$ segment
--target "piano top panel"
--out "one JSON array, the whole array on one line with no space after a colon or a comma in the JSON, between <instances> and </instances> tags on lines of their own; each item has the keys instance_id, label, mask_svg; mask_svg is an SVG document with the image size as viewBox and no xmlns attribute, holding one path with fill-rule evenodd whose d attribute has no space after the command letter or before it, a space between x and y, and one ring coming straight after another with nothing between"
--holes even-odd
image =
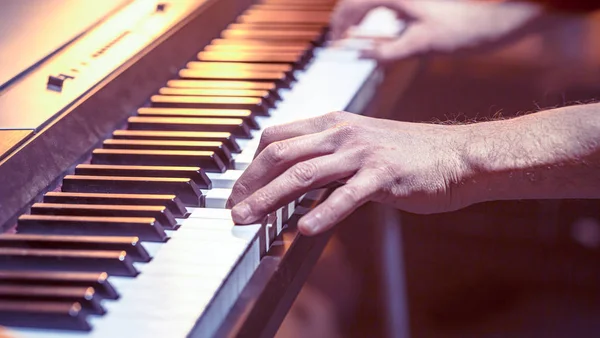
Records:
<instances>
[{"instance_id":1,"label":"piano top panel","mask_svg":"<svg viewBox=\"0 0 600 338\"><path fill-rule=\"evenodd\" d=\"M6 88L0 97L0 130L15 129L29 129L40 130L71 105L91 90L100 82L112 76L121 66L140 53L160 37L176 26L195 10L208 1L204 0L184 1L162 1L167 4L165 11L157 11L155 2L151 1L137 0L126 6L101 24L96 27L29 73L26 77ZM50 76L64 79L61 85L49 88L47 84Z\"/></svg>"},{"instance_id":2,"label":"piano top panel","mask_svg":"<svg viewBox=\"0 0 600 338\"><path fill-rule=\"evenodd\" d=\"M96 1L64 0L4 0L0 14L0 66L0 90L12 79L42 60L50 56L105 18L109 14L133 0L112 0Z\"/></svg>"}]
</instances>

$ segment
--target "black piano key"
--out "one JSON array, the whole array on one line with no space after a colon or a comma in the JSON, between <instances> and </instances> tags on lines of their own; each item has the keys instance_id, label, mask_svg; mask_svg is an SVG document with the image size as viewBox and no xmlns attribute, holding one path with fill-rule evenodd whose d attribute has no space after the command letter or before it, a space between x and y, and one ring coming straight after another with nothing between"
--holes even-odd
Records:
<instances>
[{"instance_id":1,"label":"black piano key","mask_svg":"<svg viewBox=\"0 0 600 338\"><path fill-rule=\"evenodd\" d=\"M311 23L236 23L228 26L226 30L223 32L222 37L230 39L237 39L270 41L298 42L309 43L312 47L321 45L326 41L328 29L326 25Z\"/></svg>"},{"instance_id":2,"label":"black piano key","mask_svg":"<svg viewBox=\"0 0 600 338\"><path fill-rule=\"evenodd\" d=\"M228 25L226 29L248 30L252 29L261 30L273 30L278 31L299 30L303 30L324 33L328 30L328 26L323 24L315 23L305 23L300 23L233 23Z\"/></svg>"},{"instance_id":3,"label":"black piano key","mask_svg":"<svg viewBox=\"0 0 600 338\"><path fill-rule=\"evenodd\" d=\"M335 6L329 3L317 4L310 4L288 3L281 3L279 4L273 3L269 4L256 4L251 6L248 10L269 11L279 11L283 10L304 11L332 11ZM316 26L324 26L320 23L307 23L303 25L310 27ZM295 23L300 25L303 23Z\"/></svg>"},{"instance_id":4,"label":"black piano key","mask_svg":"<svg viewBox=\"0 0 600 338\"><path fill-rule=\"evenodd\" d=\"M308 6L310 5L317 4L326 4L336 5L339 0L260 0L256 3L263 4L304 4Z\"/></svg>"},{"instance_id":5,"label":"black piano key","mask_svg":"<svg viewBox=\"0 0 600 338\"><path fill-rule=\"evenodd\" d=\"M222 40L225 41L229 41L229 44L218 44L206 46L204 50L207 51L219 52L236 53L250 52L253 53L259 52L264 53L297 53L299 56L299 65L302 67L308 63L313 57L313 49L304 47L300 45L264 44L245 44L243 40ZM264 42L259 40L249 40L247 41L260 42ZM254 63L260 65L263 63ZM283 65L288 65L284 63L280 63Z\"/></svg>"},{"instance_id":6,"label":"black piano key","mask_svg":"<svg viewBox=\"0 0 600 338\"><path fill-rule=\"evenodd\" d=\"M273 52L230 52L208 51L203 51L198 54L198 59L201 61L234 62L259 63L284 63L291 64L298 68L303 67L303 58L301 53L291 52L281 52L277 53ZM286 74L282 74L284 79ZM248 77L252 76L250 73ZM261 74L259 75L263 76L265 75ZM180 76L182 75L180 71Z\"/></svg>"},{"instance_id":7,"label":"black piano key","mask_svg":"<svg viewBox=\"0 0 600 338\"><path fill-rule=\"evenodd\" d=\"M280 5L298 5L311 6L316 5L318 6L327 4L331 6L335 6L339 0L260 0L256 2L259 4Z\"/></svg>"},{"instance_id":8,"label":"black piano key","mask_svg":"<svg viewBox=\"0 0 600 338\"><path fill-rule=\"evenodd\" d=\"M231 152L222 142L212 141L187 141L153 140L127 139L108 139L103 142L103 148L108 149L133 149L156 150L176 150L199 151L211 151L217 154L221 160L229 169L233 168L233 160ZM203 189L210 189L210 179L204 174L201 180L194 180L195 183L200 182L199 187ZM180 176L164 176L168 172L162 171L163 176L151 175L157 177L182 177ZM195 170L196 173L200 172L205 173L200 167L199 170ZM138 175L146 177L147 175Z\"/></svg>"},{"instance_id":9,"label":"black piano key","mask_svg":"<svg viewBox=\"0 0 600 338\"><path fill-rule=\"evenodd\" d=\"M229 118L242 119L251 129L260 129L260 127L255 119L255 115L250 110L206 109L173 108L168 108L147 107L138 109L138 116L149 117L177 117L200 118ZM166 94L172 93L176 95L193 95L197 91L203 91L203 89L171 88L162 88L161 91L164 89Z\"/></svg>"},{"instance_id":10,"label":"black piano key","mask_svg":"<svg viewBox=\"0 0 600 338\"><path fill-rule=\"evenodd\" d=\"M75 169L75 175L99 176L144 177L162 177L189 178L201 189L212 189L212 183L204 171L199 167L184 167L162 166L143 166L121 165L85 164L80 164ZM166 212L160 211L164 213L168 212L168 215L172 215L171 211L167 208ZM131 211L133 214L137 211ZM129 141L127 140L118 140L121 141ZM142 213L147 211L139 211ZM161 219L161 223L164 225Z\"/></svg>"},{"instance_id":11,"label":"black piano key","mask_svg":"<svg viewBox=\"0 0 600 338\"><path fill-rule=\"evenodd\" d=\"M235 50L244 50L260 52L285 53L293 53L305 56L314 54L315 45L309 41L294 41L274 40L270 41L260 40L238 39L227 39L218 38L211 40L211 44L206 47L217 48L222 48L226 46L234 46L238 48ZM206 49L203 51L207 51L210 49Z\"/></svg>"},{"instance_id":12,"label":"black piano key","mask_svg":"<svg viewBox=\"0 0 600 338\"><path fill-rule=\"evenodd\" d=\"M167 82L167 86L173 88L197 88L206 89L229 90L267 90L271 95L277 99L281 98L278 92L278 86L273 82L246 81L226 80L222 81L210 80L170 80Z\"/></svg>"},{"instance_id":13,"label":"black piano key","mask_svg":"<svg viewBox=\"0 0 600 338\"><path fill-rule=\"evenodd\" d=\"M94 314L101 315L107 313L100 303L100 299L93 288L89 287L74 287L52 286L31 286L9 285L0 285L0 301L6 301L27 302L34 301L57 302L76 302L81 304L83 310L90 314Z\"/></svg>"},{"instance_id":14,"label":"black piano key","mask_svg":"<svg viewBox=\"0 0 600 338\"><path fill-rule=\"evenodd\" d=\"M43 271L22 271L0 270L0 285L14 284L21 285L34 285L57 286L73 286L92 287L102 298L115 300L119 298L119 294L110 283L108 280L108 274L104 272L65 272Z\"/></svg>"},{"instance_id":15,"label":"black piano key","mask_svg":"<svg viewBox=\"0 0 600 338\"><path fill-rule=\"evenodd\" d=\"M182 78L207 78L208 74L217 72L221 77L224 74L230 74L236 80L240 79L247 80L275 82L280 82L285 81L284 85L287 86L296 80L294 67L290 64L282 63L258 63L236 62L222 62L214 61L210 62L198 61L192 61L187 64L185 69L181 70ZM280 77L280 74L284 74L285 78ZM252 79L247 77L253 77Z\"/></svg>"},{"instance_id":16,"label":"black piano key","mask_svg":"<svg viewBox=\"0 0 600 338\"><path fill-rule=\"evenodd\" d=\"M304 42L309 41L311 42L322 43L322 38L323 34L319 31L305 30L268 30L260 29L262 30L254 29L226 29L221 34L222 37L226 39L242 39L261 40L270 41L274 40L293 41L299 41Z\"/></svg>"},{"instance_id":17,"label":"black piano key","mask_svg":"<svg viewBox=\"0 0 600 338\"><path fill-rule=\"evenodd\" d=\"M191 61L187 63L186 67L190 69L215 70L232 71L251 71L274 72L280 72L287 73L295 71L291 65L282 63L247 63L239 62L241 63L225 62L213 62Z\"/></svg>"},{"instance_id":18,"label":"black piano key","mask_svg":"<svg viewBox=\"0 0 600 338\"><path fill-rule=\"evenodd\" d=\"M228 132L239 138L252 138L249 126L242 119L224 118L220 119L212 118L189 118L153 117L133 116L128 118L128 129L133 130L178 131L222 132Z\"/></svg>"},{"instance_id":19,"label":"black piano key","mask_svg":"<svg viewBox=\"0 0 600 338\"><path fill-rule=\"evenodd\" d=\"M213 68L187 68L181 69L178 73L179 77L185 79L213 80L218 81L226 80L245 81L284 83L288 81L286 71L278 71L246 69L238 69L234 68L230 69L224 69L217 67ZM249 62L233 62L225 60L221 61L214 59L209 62L230 63L234 64L243 63L251 63ZM205 61L194 61L198 62L209 63ZM279 63L285 65L290 65L285 63ZM269 64L268 62L264 62L264 64ZM299 53L294 53L292 54L296 55Z\"/></svg>"},{"instance_id":20,"label":"black piano key","mask_svg":"<svg viewBox=\"0 0 600 338\"><path fill-rule=\"evenodd\" d=\"M65 250L43 249L0 248L0 269L9 270L29 271L34 270L52 271L89 272L105 272L110 275L135 277L139 274L133 265L131 259L127 256L125 252L119 251Z\"/></svg>"},{"instance_id":21,"label":"black piano key","mask_svg":"<svg viewBox=\"0 0 600 338\"><path fill-rule=\"evenodd\" d=\"M272 41L251 40L239 39L225 39L218 38L211 40L211 44L206 47L229 46L237 46L240 48L245 47L251 49L256 48L269 50L270 49L274 49L280 52L288 51L287 52L303 53L301 52L314 49L314 46L310 42L296 41L278 41L280 40Z\"/></svg>"},{"instance_id":22,"label":"black piano key","mask_svg":"<svg viewBox=\"0 0 600 338\"><path fill-rule=\"evenodd\" d=\"M117 130L113 132L112 138L117 139L136 139L159 140L176 140L199 141L216 141L221 142L227 146L231 152L240 153L241 149L234 135L228 132L193 132L171 131L158 131L136 130Z\"/></svg>"},{"instance_id":23,"label":"black piano key","mask_svg":"<svg viewBox=\"0 0 600 338\"><path fill-rule=\"evenodd\" d=\"M156 218L164 228L171 229L176 228L176 222L175 218L169 210L164 206L150 206L128 205L111 205L89 204L73 204L51 203L35 203L31 208L31 214L50 215L92 216L123 217L149 217Z\"/></svg>"},{"instance_id":24,"label":"black piano key","mask_svg":"<svg viewBox=\"0 0 600 338\"><path fill-rule=\"evenodd\" d=\"M24 234L87 235L88 236L134 236L138 237L142 240L156 242L166 242L168 238L162 225L155 218L137 217L118 217L84 216L44 215L21 215L18 219L17 232Z\"/></svg>"},{"instance_id":25,"label":"black piano key","mask_svg":"<svg viewBox=\"0 0 600 338\"><path fill-rule=\"evenodd\" d=\"M67 175L63 180L62 191L69 192L81 192L102 193L125 194L131 193L152 194L176 194L185 206L198 206L204 204L204 196L192 180L187 178L135 177L103 176L72 175ZM122 154L127 150L106 150ZM109 156L105 159L119 160ZM135 156L130 156L130 159L135 160Z\"/></svg>"},{"instance_id":26,"label":"black piano key","mask_svg":"<svg viewBox=\"0 0 600 338\"><path fill-rule=\"evenodd\" d=\"M209 151L158 150L113 149L96 149L93 151L92 164L138 165L161 166L197 166L202 168L207 172L224 172L227 168L220 158L215 152ZM174 193L169 191L168 185L173 185L178 196L183 200L185 197L178 195L189 189L178 185L186 184L179 179L175 181L167 181L153 180L153 185L158 186L154 188L151 187L144 189L145 193ZM133 193L139 193L142 191L138 191ZM148 182L152 181L148 178Z\"/></svg>"},{"instance_id":27,"label":"black piano key","mask_svg":"<svg viewBox=\"0 0 600 338\"><path fill-rule=\"evenodd\" d=\"M194 88L180 88L164 87L159 89L159 94L162 95L187 96L209 96L216 97L220 96L227 97L252 97L261 99L270 107L274 107L276 103L279 99L268 91L264 90L251 90L229 89L216 89ZM250 110L218 109L219 110L211 109L200 109L206 111L246 111L251 112Z\"/></svg>"},{"instance_id":28,"label":"black piano key","mask_svg":"<svg viewBox=\"0 0 600 338\"><path fill-rule=\"evenodd\" d=\"M151 106L156 107L179 108L192 108L215 109L236 109L251 110L261 115L267 115L268 109L272 107L272 106L266 99L258 97L236 97L218 96L214 97L202 96L185 96L163 95L153 95L150 99Z\"/></svg>"},{"instance_id":29,"label":"black piano key","mask_svg":"<svg viewBox=\"0 0 600 338\"><path fill-rule=\"evenodd\" d=\"M264 52L281 53L293 53L307 57L312 57L314 54L314 50L315 46L309 41L283 41L279 40L269 41L258 40L236 39L224 39L218 38L211 41L211 43L202 51L224 51L230 49L233 51Z\"/></svg>"},{"instance_id":30,"label":"black piano key","mask_svg":"<svg viewBox=\"0 0 600 338\"><path fill-rule=\"evenodd\" d=\"M0 325L19 327L24 327L44 329L52 329L86 331L92 330L86 319L86 312L82 310L81 305L76 302L66 302L68 303L31 301L26 302L16 301L0 301Z\"/></svg>"},{"instance_id":31,"label":"black piano key","mask_svg":"<svg viewBox=\"0 0 600 338\"><path fill-rule=\"evenodd\" d=\"M293 82L293 78L289 72L267 71L241 70L230 70L226 71L217 69L191 69L185 68L178 72L179 77L183 79L210 81L225 81L223 80L239 81L262 82L275 83L278 89L283 88L289 88L291 83ZM226 62L237 63L236 56L229 56L233 54L240 54L242 53L219 52L207 52L210 53L217 53L217 55L208 55L208 59L202 61L219 62ZM296 63L302 60L297 53L293 53L294 57L292 61L286 63L296 65ZM248 58L249 62L260 62L262 61L252 61L251 58L257 60L256 55L261 56L257 53L252 53ZM251 52L243 52L242 56L247 55ZM222 60L217 59L216 56L223 56ZM286 60L291 59L291 57L283 59ZM244 62L242 59L238 62Z\"/></svg>"},{"instance_id":32,"label":"black piano key","mask_svg":"<svg viewBox=\"0 0 600 338\"><path fill-rule=\"evenodd\" d=\"M53 249L72 250L92 250L125 251L133 261L144 262L150 261L150 257L148 253L142 245L138 237L132 236L127 237L121 236L81 236L37 234L30 234L19 233L15 234L4 234L0 235L0 247L9 248Z\"/></svg>"},{"instance_id":33,"label":"black piano key","mask_svg":"<svg viewBox=\"0 0 600 338\"><path fill-rule=\"evenodd\" d=\"M260 0L256 2L259 4L278 4L287 5L296 4L300 4L308 6L324 4L330 4L331 6L335 6L339 0Z\"/></svg>"},{"instance_id":34,"label":"black piano key","mask_svg":"<svg viewBox=\"0 0 600 338\"><path fill-rule=\"evenodd\" d=\"M176 195L170 194L122 194L100 193L55 192L48 192L43 196L43 201L47 203L91 204L112 205L155 205L167 207L174 217L184 217L188 214L187 210L181 201Z\"/></svg>"},{"instance_id":35,"label":"black piano key","mask_svg":"<svg viewBox=\"0 0 600 338\"><path fill-rule=\"evenodd\" d=\"M276 10L248 10L238 18L238 22L243 23L302 23L326 25L329 23L331 14L329 11L310 11Z\"/></svg>"}]
</instances>

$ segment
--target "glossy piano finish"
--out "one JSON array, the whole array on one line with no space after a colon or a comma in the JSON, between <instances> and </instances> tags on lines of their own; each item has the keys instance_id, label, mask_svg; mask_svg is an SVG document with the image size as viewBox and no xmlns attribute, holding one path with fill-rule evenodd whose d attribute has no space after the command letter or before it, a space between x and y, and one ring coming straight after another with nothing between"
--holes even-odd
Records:
<instances>
[{"instance_id":1,"label":"glossy piano finish","mask_svg":"<svg viewBox=\"0 0 600 338\"><path fill-rule=\"evenodd\" d=\"M7 156L19 146L24 143L27 139L33 135L33 130L0 130L0 160Z\"/></svg>"},{"instance_id":2,"label":"glossy piano finish","mask_svg":"<svg viewBox=\"0 0 600 338\"><path fill-rule=\"evenodd\" d=\"M44 59L98 23L112 12L126 4L132 0L109 0L93 2L87 4L78 0L34 0L30 1L8 0L2 2L2 11L0 11L0 52L0 91L8 84L9 80L24 72L33 65ZM40 32L52 32L52 34L40 34ZM15 58L15 54L20 56Z\"/></svg>"},{"instance_id":3,"label":"glossy piano finish","mask_svg":"<svg viewBox=\"0 0 600 338\"><path fill-rule=\"evenodd\" d=\"M147 39L143 53L134 54L132 60L125 62L127 58L120 61L116 70L95 82L91 81L85 88L85 96L78 100L78 95L68 101L68 108L44 104L36 108L28 105L48 103L43 100L31 100L32 95L50 95L57 97L65 93L46 92L44 85L47 78L34 80L31 86L24 81L10 88L0 98L0 118L9 119L13 122L0 123L0 130L17 125L30 126L38 131L19 152L0 161L0 177L12 177L0 187L0 196L13 196L8 200L3 201L0 213L0 226L11 227L20 211L41 192L56 184L55 180L71 166L80 160L82 155L104 138L154 92L173 76L173 69L181 68L197 53L199 48L219 34L251 2L246 0L204 1L195 11L187 11L188 18L175 26L163 39ZM27 113L39 113L34 120L29 119ZM190 1L186 6L194 5ZM22 90L22 94L14 94ZM14 122L15 117L21 119ZM50 119L59 113L58 117Z\"/></svg>"},{"instance_id":4,"label":"glossy piano finish","mask_svg":"<svg viewBox=\"0 0 600 338\"><path fill-rule=\"evenodd\" d=\"M0 98L0 129L31 129L40 130L67 109L76 100L85 95L103 80L118 71L128 60L137 56L154 43L157 38L177 25L182 20L203 7L204 1L200 0L184 1L166 1L169 10L157 12L155 3L146 1L133 1L111 15L102 23L91 29L59 51L46 62L40 64L29 72L19 81L4 89ZM50 76L64 79L63 83L52 88L46 87ZM145 81L161 75L149 73L136 81ZM33 94L35 100L30 99Z\"/></svg>"}]
</instances>

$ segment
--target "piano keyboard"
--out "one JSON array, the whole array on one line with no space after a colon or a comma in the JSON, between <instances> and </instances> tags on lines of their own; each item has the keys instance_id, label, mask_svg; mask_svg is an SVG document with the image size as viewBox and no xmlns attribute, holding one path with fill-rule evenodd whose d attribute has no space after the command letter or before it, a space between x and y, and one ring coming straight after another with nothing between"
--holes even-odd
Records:
<instances>
[{"instance_id":1,"label":"piano keyboard","mask_svg":"<svg viewBox=\"0 0 600 338\"><path fill-rule=\"evenodd\" d=\"M42 202L33 205L30 213L19 218L17 233L0 235L0 322L19 337L185 337L193 330L195 336L212 336L258 265L261 257L293 213L297 203L293 202L262 223L245 226L234 226L225 204L234 183L252 160L263 130L270 126L346 109L374 70L374 62L359 59L356 51L335 49L323 45L329 13L333 5L332 1L265 0L248 9L179 73L179 78L169 81L119 130L92 152L90 161L77 165L72 175L64 176L60 189L45 194Z\"/></svg>"}]
</instances>

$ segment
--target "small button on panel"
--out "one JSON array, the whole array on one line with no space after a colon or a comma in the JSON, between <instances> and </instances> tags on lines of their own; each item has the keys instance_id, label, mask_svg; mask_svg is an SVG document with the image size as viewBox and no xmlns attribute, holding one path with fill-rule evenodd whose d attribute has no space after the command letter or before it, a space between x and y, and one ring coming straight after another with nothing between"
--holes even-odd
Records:
<instances>
[{"instance_id":1,"label":"small button on panel","mask_svg":"<svg viewBox=\"0 0 600 338\"><path fill-rule=\"evenodd\" d=\"M58 76L50 75L48 78L47 85L47 89L52 90L59 92L61 92L63 88L63 86L66 80L70 79L74 79L74 76L62 74L56 75Z\"/></svg>"}]
</instances>

